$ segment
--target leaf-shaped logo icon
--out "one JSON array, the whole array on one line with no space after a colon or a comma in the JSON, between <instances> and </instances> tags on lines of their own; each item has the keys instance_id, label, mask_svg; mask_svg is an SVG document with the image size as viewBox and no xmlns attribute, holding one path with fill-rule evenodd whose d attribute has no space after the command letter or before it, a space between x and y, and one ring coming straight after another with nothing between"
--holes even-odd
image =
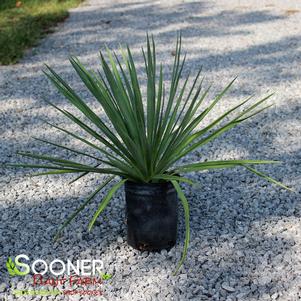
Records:
<instances>
[{"instance_id":1,"label":"leaf-shaped logo icon","mask_svg":"<svg viewBox=\"0 0 301 301\"><path fill-rule=\"evenodd\" d=\"M112 278L112 274L104 273L102 275L101 273L101 278L104 280L108 280Z\"/></svg>"},{"instance_id":2,"label":"leaf-shaped logo icon","mask_svg":"<svg viewBox=\"0 0 301 301\"><path fill-rule=\"evenodd\" d=\"M11 258L12 257L8 257L8 260L6 261L6 265L8 272L10 276L22 276L26 274L27 274L27 272L23 272L18 270L14 262Z\"/></svg>"},{"instance_id":3,"label":"leaf-shaped logo icon","mask_svg":"<svg viewBox=\"0 0 301 301\"><path fill-rule=\"evenodd\" d=\"M9 275L14 276L16 275L15 270L14 272L15 266L15 265L12 259L10 258L12 257L8 257L8 259L6 263L6 266L9 273Z\"/></svg>"}]
</instances>

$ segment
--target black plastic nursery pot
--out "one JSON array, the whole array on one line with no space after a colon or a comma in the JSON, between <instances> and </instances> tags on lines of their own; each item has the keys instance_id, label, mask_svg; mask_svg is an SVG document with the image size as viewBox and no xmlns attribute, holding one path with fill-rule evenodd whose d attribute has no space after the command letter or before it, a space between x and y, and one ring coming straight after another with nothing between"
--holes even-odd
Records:
<instances>
[{"instance_id":1,"label":"black plastic nursery pot","mask_svg":"<svg viewBox=\"0 0 301 301\"><path fill-rule=\"evenodd\" d=\"M158 183L136 183L128 181L125 184L126 207L127 223L127 241L129 245L136 249L143 251L159 251L163 249L169 249L175 245L177 236L178 202L177 194L173 186L170 182Z\"/></svg>"}]
</instances>

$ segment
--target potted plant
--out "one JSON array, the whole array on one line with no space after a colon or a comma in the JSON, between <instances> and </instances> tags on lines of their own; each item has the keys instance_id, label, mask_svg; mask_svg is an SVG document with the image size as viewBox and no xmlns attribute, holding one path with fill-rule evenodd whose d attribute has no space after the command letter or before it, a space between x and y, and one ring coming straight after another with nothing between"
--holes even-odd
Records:
<instances>
[{"instance_id":1,"label":"potted plant","mask_svg":"<svg viewBox=\"0 0 301 301\"><path fill-rule=\"evenodd\" d=\"M93 164L63 159L57 156L23 152L18 155L49 162L36 164L8 164L14 167L45 169L46 170L34 175L45 175L79 173L72 183L90 173L103 174L108 176L104 181L63 224L58 231L57 236L97 195L106 186L111 185L89 224L90 231L96 220L109 203L115 192L125 186L128 234L128 243L135 248L142 250L158 250L171 247L176 243L177 223L177 204L179 199L183 205L186 227L184 249L181 259L176 269L177 272L186 257L190 237L189 218L189 204L179 184L181 182L192 184L191 180L183 175L191 172L223 168L242 167L271 182L287 189L283 184L256 170L252 166L258 164L269 164L279 162L268 160L230 160L194 162L187 164L179 163L182 158L216 138L237 125L269 107L269 106L260 107L271 95L265 97L249 105L250 98L235 106L202 128L198 127L233 84L234 79L211 102L205 109L199 110L210 89L203 89L203 81L200 70L193 82L191 88L187 89L188 77L180 84L185 58L181 58L181 37L178 35L169 89L165 88L162 63L157 67L155 44L153 38L147 37L146 51L142 50L145 65L146 81L146 95L142 93L133 57L129 47L122 51L122 60L107 48L107 58L100 52L101 71L95 73L86 69L77 58L71 57L70 62L81 80L102 108L109 120L108 124L88 106L84 100L53 70L48 65L45 73L54 85L79 112L81 117L50 103L57 110L78 126L94 140L90 140L53 124L50 125L88 146L99 155L95 155L47 140L36 138L41 142L56 146L80 157L93 160Z\"/></svg>"}]
</instances>

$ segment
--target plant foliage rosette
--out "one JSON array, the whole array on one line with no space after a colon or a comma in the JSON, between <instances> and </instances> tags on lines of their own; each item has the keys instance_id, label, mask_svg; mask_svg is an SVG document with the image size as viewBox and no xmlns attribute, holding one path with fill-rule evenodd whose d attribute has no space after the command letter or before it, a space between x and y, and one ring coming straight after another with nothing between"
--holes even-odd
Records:
<instances>
[{"instance_id":1,"label":"plant foliage rosette","mask_svg":"<svg viewBox=\"0 0 301 301\"><path fill-rule=\"evenodd\" d=\"M97 73L87 70L76 57L71 57L70 61L78 76L102 108L111 123L107 125L69 85L66 81L47 65L45 73L61 94L81 113L81 117L50 103L57 110L74 123L93 139L88 139L73 132L53 124L48 124L81 142L98 153L98 156L44 139L36 138L40 141L68 151L80 157L85 157L94 160L92 165L42 154L19 152L19 155L47 162L38 164L9 164L15 167L45 169L45 171L33 175L45 175L79 173L73 182L91 173L108 175L106 179L64 223L60 228L56 236L87 206L104 187L113 182L88 225L90 231L98 217L108 204L115 193L128 180L140 183L154 183L164 181L171 181L184 208L185 224L185 240L183 253L176 270L180 268L186 256L190 238L189 217L189 204L179 184L180 182L193 183L185 174L192 172L224 168L242 167L271 182L287 189L283 184L251 167L257 164L267 164L280 162L268 160L226 160L195 162L187 164L179 164L179 160L246 120L271 106L261 106L271 95L250 104L251 97L230 109L209 124L199 129L200 124L231 87L235 79L228 84L204 109L200 109L211 87L204 89L200 70L193 81L191 87L187 88L189 76L180 81L186 58L181 56L181 36L178 35L169 89L165 88L162 63L157 67L154 39L147 36L147 50L142 50L145 65L146 83L146 96L142 95L141 86L132 54L129 48L121 49L122 58L107 48L107 56L100 52L101 71Z\"/></svg>"}]
</instances>

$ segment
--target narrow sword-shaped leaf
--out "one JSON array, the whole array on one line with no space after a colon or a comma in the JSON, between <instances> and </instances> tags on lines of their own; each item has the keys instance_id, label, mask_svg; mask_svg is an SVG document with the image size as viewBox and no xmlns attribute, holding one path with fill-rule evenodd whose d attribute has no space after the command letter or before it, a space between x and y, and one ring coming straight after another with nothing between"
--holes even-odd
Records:
<instances>
[{"instance_id":1,"label":"narrow sword-shaped leaf","mask_svg":"<svg viewBox=\"0 0 301 301\"><path fill-rule=\"evenodd\" d=\"M64 159L60 159L60 158L42 155L34 153L24 152L17 152L17 154L23 156L32 158L37 159L43 160L51 162L55 164L67 166L74 168L78 168L85 167L90 168L90 166L85 164L80 163L73 161Z\"/></svg>"},{"instance_id":2,"label":"narrow sword-shaped leaf","mask_svg":"<svg viewBox=\"0 0 301 301\"><path fill-rule=\"evenodd\" d=\"M42 164L35 164L15 163L9 163L4 165L6 167L10 167L15 168L19 167L21 168L42 169L58 170L59 171L63 170L72 172L76 173L88 171L90 172L104 174L113 174L123 176L123 175L124 174L117 170L106 168L95 168L91 167L77 166L74 168L62 166L63 165L57 166Z\"/></svg>"},{"instance_id":3,"label":"narrow sword-shaped leaf","mask_svg":"<svg viewBox=\"0 0 301 301\"><path fill-rule=\"evenodd\" d=\"M247 119L248 118L240 118L243 116L247 113L255 108L270 97L272 94L268 96L259 101L241 113L232 120L222 127L203 139L193 144L186 149L185 148L190 141L192 141L189 136L184 144L184 141L179 147L180 150L182 149L183 151L175 150L174 148L174 154L178 154L177 155L171 156L167 164L169 165L178 160L182 157L203 145L218 137L218 136L234 127L243 121ZM268 106L254 113L253 115L257 114L269 107L270 106ZM196 136L195 139L197 138Z\"/></svg>"},{"instance_id":4,"label":"narrow sword-shaped leaf","mask_svg":"<svg viewBox=\"0 0 301 301\"><path fill-rule=\"evenodd\" d=\"M124 159L127 160L131 160L127 157L130 156L130 155L125 148L123 148L122 144L119 142L117 137L114 138L117 138L113 140L115 144L115 145L119 146L119 148L114 146L111 142L104 138L100 135L94 130L85 123L68 111L66 110L61 109L53 104L49 102L49 104L71 120L75 123L81 128L88 133L93 137L102 143L110 149L116 154L120 156Z\"/></svg>"},{"instance_id":5,"label":"narrow sword-shaped leaf","mask_svg":"<svg viewBox=\"0 0 301 301\"><path fill-rule=\"evenodd\" d=\"M179 198L182 203L184 209L185 225L185 239L183 253L179 263L178 264L173 274L176 275L181 267L187 255L190 238L190 223L189 218L190 220L190 215L189 204L184 194L177 181L173 180L171 181L177 192Z\"/></svg>"},{"instance_id":6,"label":"narrow sword-shaped leaf","mask_svg":"<svg viewBox=\"0 0 301 301\"><path fill-rule=\"evenodd\" d=\"M89 174L89 172L83 172L83 173L72 180L67 184L71 185L72 184L83 177ZM97 164L92 167L96 168L101 164Z\"/></svg>"},{"instance_id":7,"label":"narrow sword-shaped leaf","mask_svg":"<svg viewBox=\"0 0 301 301\"><path fill-rule=\"evenodd\" d=\"M71 221L88 205L103 188L113 180L115 176L111 176L104 181L92 194L90 194L83 204L80 205L68 218L60 227L55 235L54 240L57 240L65 227L70 224Z\"/></svg>"},{"instance_id":8,"label":"narrow sword-shaped leaf","mask_svg":"<svg viewBox=\"0 0 301 301\"><path fill-rule=\"evenodd\" d=\"M73 149L70 148L47 140L35 137L32 138L34 139L47 144L52 145L59 148L64 149L76 154L88 157L105 163L106 162L101 159L92 155L88 154L84 152Z\"/></svg>"},{"instance_id":9,"label":"narrow sword-shaped leaf","mask_svg":"<svg viewBox=\"0 0 301 301\"><path fill-rule=\"evenodd\" d=\"M261 172L258 171L253 168L250 167L246 165L243 165L243 167L244 167L251 172L263 178L268 181L281 187L287 190L294 192L294 190L288 187L282 183Z\"/></svg>"},{"instance_id":10,"label":"narrow sword-shaped leaf","mask_svg":"<svg viewBox=\"0 0 301 301\"><path fill-rule=\"evenodd\" d=\"M99 207L95 213L92 219L89 224L88 229L90 232L94 224L98 217L101 213L106 207L110 201L112 197L121 186L125 183L127 179L123 179L115 184L108 192L107 194L102 201Z\"/></svg>"},{"instance_id":11,"label":"narrow sword-shaped leaf","mask_svg":"<svg viewBox=\"0 0 301 301\"><path fill-rule=\"evenodd\" d=\"M175 172L184 172L182 173L211 169L222 168L226 168L240 166L248 164L275 164L280 163L279 161L267 160L217 160L215 161L208 161L196 163L189 164L175 167Z\"/></svg>"}]
</instances>

